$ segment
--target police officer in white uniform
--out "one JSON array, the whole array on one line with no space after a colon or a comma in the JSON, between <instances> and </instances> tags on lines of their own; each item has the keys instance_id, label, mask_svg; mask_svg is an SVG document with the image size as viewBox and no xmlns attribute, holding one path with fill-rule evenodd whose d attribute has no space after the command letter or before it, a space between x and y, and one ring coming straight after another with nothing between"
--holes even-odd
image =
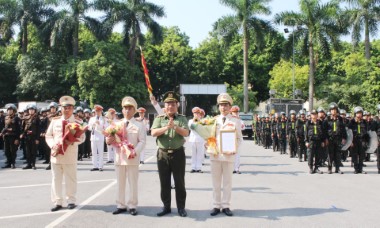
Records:
<instances>
[{"instance_id":1,"label":"police officer in white uniform","mask_svg":"<svg viewBox=\"0 0 380 228\"><path fill-rule=\"evenodd\" d=\"M139 155L144 148L146 143L146 131L144 126L133 117L137 109L137 104L134 98L127 96L122 100L123 114L124 118L116 124L122 125L123 131L129 143L133 144L134 150L137 155L133 158L128 158L126 153L122 152L120 148L116 147L115 160L115 168L117 179L118 191L116 200L117 204L117 208L112 214L119 214L127 211L127 206L129 209L129 213L134 216L137 215L138 193L139 160ZM125 199L126 189L126 183L128 179L129 191L129 199L127 203ZM110 136L106 138L107 145L108 144L112 143L115 139Z\"/></svg>"},{"instance_id":2,"label":"police officer in white uniform","mask_svg":"<svg viewBox=\"0 0 380 228\"><path fill-rule=\"evenodd\" d=\"M189 140L188 140L191 144L192 151L191 164L191 171L189 172L193 173L197 172L202 173L202 164L204 160L205 146L205 140L196 132L192 130L190 131ZM201 118L201 109L198 107L194 107L192 110L193 115L193 119L189 120L188 124L189 128L194 123L198 122Z\"/></svg>"},{"instance_id":3,"label":"police officer in white uniform","mask_svg":"<svg viewBox=\"0 0 380 228\"><path fill-rule=\"evenodd\" d=\"M230 205L232 186L232 177L234 166L235 154L222 154L220 150L218 155L210 155L211 167L211 172L213 188L213 208L210 214L212 217L220 213L221 209L224 214L228 216L234 215L230 209ZM225 93L221 93L217 98L217 102L219 107L220 115L216 117L217 124L216 131L216 135L217 147L220 148L220 130L234 130L236 133L236 140L237 144L236 153L240 145L243 140L241 129L241 121L238 119L233 117L230 113L231 108L233 103L232 99L229 94Z\"/></svg>"},{"instance_id":4,"label":"police officer in white uniform","mask_svg":"<svg viewBox=\"0 0 380 228\"><path fill-rule=\"evenodd\" d=\"M91 141L92 159L93 167L90 171L103 171L103 167L104 161L103 162L104 152L104 145L105 139L104 132L108 125L107 121L106 121L105 117L102 116L103 107L99 105L95 105L94 108L95 112L94 116L90 118L88 126L90 127L88 128L91 132Z\"/></svg>"},{"instance_id":5,"label":"police officer in white uniform","mask_svg":"<svg viewBox=\"0 0 380 228\"><path fill-rule=\"evenodd\" d=\"M56 157L51 156L52 183L51 192L51 198L55 206L50 211L56 211L62 209L63 199L62 188L63 176L65 177L66 197L68 204L68 209L72 209L76 207L77 175L77 167L78 145L85 141L85 134L82 134L78 140L79 141L69 145L63 155L59 153ZM59 102L62 108L62 116L57 116L52 119L45 136L46 141L49 147L53 149L65 142L62 142L63 126L63 122L74 123L82 124L82 120L78 118L75 118L73 114L75 102L74 98L68 96L64 96L60 98Z\"/></svg>"},{"instance_id":6,"label":"police officer in white uniform","mask_svg":"<svg viewBox=\"0 0 380 228\"><path fill-rule=\"evenodd\" d=\"M113 108L109 108L106 115L107 123L108 127L110 125L114 125L119 121L116 117L116 110ZM107 152L108 156L107 163L114 163L115 157L115 150L114 146L110 145L107 145Z\"/></svg>"}]
</instances>

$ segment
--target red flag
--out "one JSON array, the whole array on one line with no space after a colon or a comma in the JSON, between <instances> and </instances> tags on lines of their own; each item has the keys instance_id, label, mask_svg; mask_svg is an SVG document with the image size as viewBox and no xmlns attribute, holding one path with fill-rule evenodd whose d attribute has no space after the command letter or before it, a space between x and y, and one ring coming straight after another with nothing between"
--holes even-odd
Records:
<instances>
[{"instance_id":1,"label":"red flag","mask_svg":"<svg viewBox=\"0 0 380 228\"><path fill-rule=\"evenodd\" d=\"M148 71L148 69L146 65L146 61L145 61L143 53L141 48L140 46L141 54L141 59L142 65L144 72L145 80L148 90L149 94L152 95L152 90L153 90L151 85L150 82Z\"/></svg>"}]
</instances>

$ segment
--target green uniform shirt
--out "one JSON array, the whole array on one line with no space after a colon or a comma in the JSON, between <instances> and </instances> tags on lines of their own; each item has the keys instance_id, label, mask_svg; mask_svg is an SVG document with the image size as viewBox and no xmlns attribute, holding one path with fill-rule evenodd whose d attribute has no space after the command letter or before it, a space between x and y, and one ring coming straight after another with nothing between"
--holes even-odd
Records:
<instances>
[{"instance_id":1,"label":"green uniform shirt","mask_svg":"<svg viewBox=\"0 0 380 228\"><path fill-rule=\"evenodd\" d=\"M184 145L185 141L184 137L177 133L176 133L174 129L168 129L165 133L159 136L158 136L156 141L159 148L164 149L177 149ZM151 129L155 129L160 128L167 126L169 121L169 117L165 114L166 115L160 115L155 118L153 123ZM176 114L174 117L174 124L179 127L186 129L190 129L188 127L188 122L185 116Z\"/></svg>"}]
</instances>

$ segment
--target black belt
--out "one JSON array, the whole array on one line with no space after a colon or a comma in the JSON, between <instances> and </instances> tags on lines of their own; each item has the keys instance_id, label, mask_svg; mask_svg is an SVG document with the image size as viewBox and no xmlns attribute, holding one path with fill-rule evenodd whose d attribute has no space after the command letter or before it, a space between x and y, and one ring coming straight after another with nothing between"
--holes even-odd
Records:
<instances>
[{"instance_id":1,"label":"black belt","mask_svg":"<svg viewBox=\"0 0 380 228\"><path fill-rule=\"evenodd\" d=\"M168 154L173 153L177 151L183 151L184 147L183 149L183 146L180 147L176 149L169 149L159 148L159 150L161 150L163 152L170 153Z\"/></svg>"}]
</instances>

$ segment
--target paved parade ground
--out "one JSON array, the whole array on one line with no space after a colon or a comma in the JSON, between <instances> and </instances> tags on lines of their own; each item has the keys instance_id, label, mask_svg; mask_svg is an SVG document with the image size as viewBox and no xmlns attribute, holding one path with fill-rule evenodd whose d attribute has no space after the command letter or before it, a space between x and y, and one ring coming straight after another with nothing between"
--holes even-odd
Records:
<instances>
[{"instance_id":1,"label":"paved parade ground","mask_svg":"<svg viewBox=\"0 0 380 228\"><path fill-rule=\"evenodd\" d=\"M156 151L155 139L148 135L146 149L145 164L140 166L138 216L132 216L128 213L116 215L111 214L116 208L115 200L116 188L114 166L107 164L103 172L90 172L91 162L88 158L78 163L78 177L77 208L70 210L65 209L57 212L49 212L53 205L50 200L51 172L45 170L46 165L39 163L36 170L22 170L22 161L18 160L15 170L7 169L0 169L0 227L164 227L319 227L379 227L380 187L380 176L377 172L376 162L367 162L366 170L369 174L354 174L349 162L345 162L342 170L346 174L308 174L307 164L272 151L255 145L253 141L247 139L242 143L241 166L241 174L234 174L233 179L232 205L233 217L227 217L222 213L214 217L209 215L211 209L212 191L209 160L205 159L204 173L190 173L190 158L191 152L187 143L186 149L187 161L185 181L187 190L186 208L189 216L185 218L179 217L176 209L174 191L172 196L172 213L161 218L155 215L161 208L159 181L155 155ZM2 152L0 165L4 165L4 156ZM326 167L320 169L326 172Z\"/></svg>"}]
</instances>

